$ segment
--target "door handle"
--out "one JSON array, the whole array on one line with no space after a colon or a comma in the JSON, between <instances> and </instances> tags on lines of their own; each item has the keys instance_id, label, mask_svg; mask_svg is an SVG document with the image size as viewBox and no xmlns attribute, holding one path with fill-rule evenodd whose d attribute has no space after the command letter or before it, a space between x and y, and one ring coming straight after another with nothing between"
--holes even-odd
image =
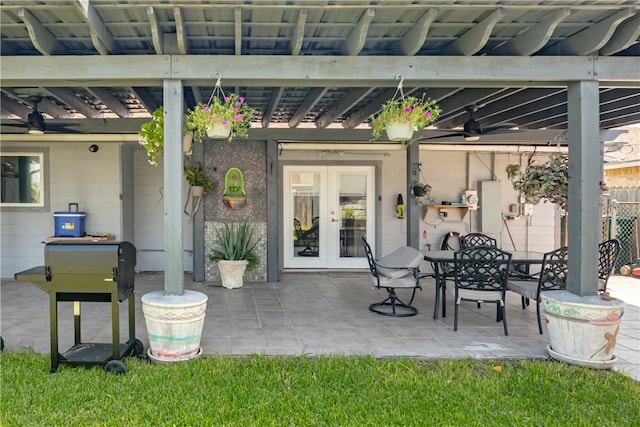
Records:
<instances>
[{"instance_id":1,"label":"door handle","mask_svg":"<svg viewBox=\"0 0 640 427\"><path fill-rule=\"evenodd\" d=\"M338 220L334 218L331 218L331 222L338 222Z\"/></svg>"}]
</instances>

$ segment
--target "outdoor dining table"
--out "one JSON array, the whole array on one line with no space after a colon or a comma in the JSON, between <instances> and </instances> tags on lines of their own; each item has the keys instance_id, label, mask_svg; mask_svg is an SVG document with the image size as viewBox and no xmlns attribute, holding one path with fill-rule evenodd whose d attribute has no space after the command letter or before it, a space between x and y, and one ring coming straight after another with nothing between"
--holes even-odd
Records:
<instances>
[{"instance_id":1,"label":"outdoor dining table","mask_svg":"<svg viewBox=\"0 0 640 427\"><path fill-rule=\"evenodd\" d=\"M439 311L440 297L442 293L442 316L446 318L446 279L443 275L441 268L443 264L454 264L455 260L454 255L456 250L422 250L425 260L431 262L433 266L436 286L434 310L433 318L437 320ZM514 251L512 253L511 264L524 264L528 265L537 264L543 264L544 253L533 251Z\"/></svg>"}]
</instances>

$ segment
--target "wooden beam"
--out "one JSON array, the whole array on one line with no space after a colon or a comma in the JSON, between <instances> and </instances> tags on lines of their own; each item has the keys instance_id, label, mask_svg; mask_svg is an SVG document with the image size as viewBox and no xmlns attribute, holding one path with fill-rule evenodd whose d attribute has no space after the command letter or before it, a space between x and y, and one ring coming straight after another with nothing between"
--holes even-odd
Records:
<instances>
[{"instance_id":1,"label":"wooden beam","mask_svg":"<svg viewBox=\"0 0 640 427\"><path fill-rule=\"evenodd\" d=\"M339 116L351 108L370 93L375 88L354 88L347 93L339 102L323 114L316 122L316 126L320 128L324 128L330 125Z\"/></svg>"},{"instance_id":2,"label":"wooden beam","mask_svg":"<svg viewBox=\"0 0 640 427\"><path fill-rule=\"evenodd\" d=\"M415 55L420 50L424 44L431 24L439 13L439 10L435 9L429 9L418 21L402 38L398 43L400 50L404 55L411 56Z\"/></svg>"},{"instance_id":3,"label":"wooden beam","mask_svg":"<svg viewBox=\"0 0 640 427\"><path fill-rule=\"evenodd\" d=\"M31 41L37 50L41 53L46 56L52 55L64 51L63 47L51 33L26 9L23 8L18 11L18 15L26 25Z\"/></svg>"},{"instance_id":4,"label":"wooden beam","mask_svg":"<svg viewBox=\"0 0 640 427\"><path fill-rule=\"evenodd\" d=\"M637 14L636 16L622 23L617 29L614 34L604 47L602 47L600 51L600 55L613 55L626 49L634 44L638 43L638 38L640 38L640 15Z\"/></svg>"},{"instance_id":5,"label":"wooden beam","mask_svg":"<svg viewBox=\"0 0 640 427\"><path fill-rule=\"evenodd\" d=\"M91 35L92 42L96 50L102 55L112 54L116 53L116 45L113 38L107 29L104 23L88 0L73 0L73 4L82 16L89 27Z\"/></svg>"},{"instance_id":6,"label":"wooden beam","mask_svg":"<svg viewBox=\"0 0 640 427\"><path fill-rule=\"evenodd\" d=\"M551 37L557 25L563 21L572 12L567 7L556 11L551 12L544 20L537 24L531 25L524 31L517 36L511 39L499 47L493 50L492 53L503 55L513 55L528 56L533 54L545 46Z\"/></svg>"},{"instance_id":7,"label":"wooden beam","mask_svg":"<svg viewBox=\"0 0 640 427\"><path fill-rule=\"evenodd\" d=\"M239 57L242 53L242 8L234 8L234 29L235 51L235 55Z\"/></svg>"},{"instance_id":8,"label":"wooden beam","mask_svg":"<svg viewBox=\"0 0 640 427\"><path fill-rule=\"evenodd\" d=\"M174 18L176 27L176 34L177 40L178 50L181 55L186 55L189 53L187 36L184 22L184 18L182 13L181 8L176 6L173 9Z\"/></svg>"},{"instance_id":9,"label":"wooden beam","mask_svg":"<svg viewBox=\"0 0 640 427\"><path fill-rule=\"evenodd\" d=\"M112 93L109 89L98 87L91 87L86 89L103 102L112 112L116 114L120 117L128 117L129 113L127 106L125 105L115 96Z\"/></svg>"},{"instance_id":10,"label":"wooden beam","mask_svg":"<svg viewBox=\"0 0 640 427\"><path fill-rule=\"evenodd\" d=\"M160 55L164 55L164 44L163 46L164 38L162 35L158 20L157 15L153 6L148 6L146 10L149 21L153 44L156 54Z\"/></svg>"},{"instance_id":11,"label":"wooden beam","mask_svg":"<svg viewBox=\"0 0 640 427\"><path fill-rule=\"evenodd\" d=\"M455 40L446 49L447 53L454 55L459 55L470 56L481 50L488 40L495 25L505 14L504 9L499 8Z\"/></svg>"},{"instance_id":12,"label":"wooden beam","mask_svg":"<svg viewBox=\"0 0 640 427\"><path fill-rule=\"evenodd\" d=\"M375 10L370 7L363 15L358 23L354 28L345 43L343 50L344 54L352 56L357 56L362 49L366 41L369 25L375 15Z\"/></svg>"},{"instance_id":13,"label":"wooden beam","mask_svg":"<svg viewBox=\"0 0 640 427\"><path fill-rule=\"evenodd\" d=\"M305 25L307 17L307 9L300 9L296 23L290 40L291 50L291 55L297 56L300 53L303 42Z\"/></svg>"},{"instance_id":14,"label":"wooden beam","mask_svg":"<svg viewBox=\"0 0 640 427\"><path fill-rule=\"evenodd\" d=\"M95 117L100 113L98 111L75 95L71 90L63 88L53 87L47 87L43 89L54 97L61 101L64 104L72 108L89 119Z\"/></svg>"},{"instance_id":15,"label":"wooden beam","mask_svg":"<svg viewBox=\"0 0 640 427\"><path fill-rule=\"evenodd\" d=\"M270 120L284 92L284 87L279 87L277 88L273 88L269 100L268 104L263 112L262 123L262 128L268 128L269 126Z\"/></svg>"},{"instance_id":16,"label":"wooden beam","mask_svg":"<svg viewBox=\"0 0 640 427\"><path fill-rule=\"evenodd\" d=\"M592 26L559 42L556 44L548 47L539 52L540 55L586 55L594 53L606 44L614 33L618 25L634 14L633 8L627 8L614 14Z\"/></svg>"},{"instance_id":17,"label":"wooden beam","mask_svg":"<svg viewBox=\"0 0 640 427\"><path fill-rule=\"evenodd\" d=\"M292 116L288 123L288 127L292 128L296 127L304 118L306 115L324 95L329 88L327 87L316 87L311 90L309 94L298 109Z\"/></svg>"},{"instance_id":18,"label":"wooden beam","mask_svg":"<svg viewBox=\"0 0 640 427\"><path fill-rule=\"evenodd\" d=\"M155 99L148 89L144 87L131 87L131 90L150 114L152 114L160 105L155 100Z\"/></svg>"},{"instance_id":19,"label":"wooden beam","mask_svg":"<svg viewBox=\"0 0 640 427\"><path fill-rule=\"evenodd\" d=\"M26 118L32 110L25 105L7 96L3 93L0 97L0 106L3 112L2 115L6 117L6 116L11 115L16 115L22 118Z\"/></svg>"}]
</instances>

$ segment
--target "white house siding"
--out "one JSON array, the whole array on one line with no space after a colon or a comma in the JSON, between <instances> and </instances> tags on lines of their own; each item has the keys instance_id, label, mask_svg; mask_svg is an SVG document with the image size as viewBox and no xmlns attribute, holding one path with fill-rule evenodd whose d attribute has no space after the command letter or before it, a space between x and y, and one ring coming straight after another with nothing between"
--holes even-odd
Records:
<instances>
[{"instance_id":1,"label":"white house siding","mask_svg":"<svg viewBox=\"0 0 640 427\"><path fill-rule=\"evenodd\" d=\"M163 181L163 164L160 158L157 166L151 166L147 161L147 153L143 150L137 150L133 152L134 160L134 244L137 249L137 260L136 271L164 271L164 202L162 193ZM183 218L183 247L185 251L183 258L184 271L193 272L192 249L192 228L190 217L185 214ZM183 179L185 187L183 191L187 197L187 183ZM190 203L186 211L191 212ZM201 203L200 209L204 208Z\"/></svg>"},{"instance_id":2,"label":"white house siding","mask_svg":"<svg viewBox=\"0 0 640 427\"><path fill-rule=\"evenodd\" d=\"M96 153L81 149L78 142L68 143L38 143L38 147L49 146L50 170L50 212L2 212L0 256L2 278L12 278L15 272L43 264L43 240L54 233L53 211L67 211L68 203L77 202L82 210L87 212L86 229L88 233L110 233L120 240L122 227L120 143L99 144L101 149ZM459 201L465 189L478 189L481 180L499 180L502 190L500 211L508 213L510 204L517 203L517 196L504 172L506 165L519 162L519 154L468 153L464 151L431 151L421 147L422 179L432 186L432 196L438 201ZM162 163L157 167L148 166L144 150L134 150L134 237L132 242L138 249L137 271L160 271L164 270L163 201L160 193L163 181ZM405 204L417 202L408 192L404 180L406 173L406 152L402 150L389 150L379 154L359 154L352 152L342 157L336 156L335 161L347 162L373 161L382 163L380 181L382 186L376 191L381 197L378 214L382 226L380 230L381 256L406 243L406 220L397 219L395 213L396 195L402 192ZM513 250L512 237L517 250L549 251L555 247L556 211L555 205L542 203L534 207L532 216L507 221L508 228L494 234L503 250ZM478 212L471 211L462 219L460 213L452 210L444 221L434 212L420 222L420 248L438 248L447 231L456 231L463 234L478 230ZM285 150L280 161L334 161L319 156L320 150ZM184 214L184 271L192 271L192 233L189 217ZM3 141L3 146L8 147L12 145ZM543 162L545 155L540 155Z\"/></svg>"},{"instance_id":3,"label":"white house siding","mask_svg":"<svg viewBox=\"0 0 640 427\"><path fill-rule=\"evenodd\" d=\"M68 203L78 203L80 210L86 212L85 230L88 234L109 232L119 238L121 231L121 214L120 189L121 175L119 165L120 144L100 144L99 152L93 153L87 150L91 142L86 143L86 149L80 149L84 143L72 142L35 143L32 147L49 147L50 212L1 212L1 278L12 278L15 273L44 263L43 243L47 237L55 234L53 212L58 211L68 211ZM13 147L17 145L3 141L3 147ZM28 150L29 145L19 145Z\"/></svg>"}]
</instances>

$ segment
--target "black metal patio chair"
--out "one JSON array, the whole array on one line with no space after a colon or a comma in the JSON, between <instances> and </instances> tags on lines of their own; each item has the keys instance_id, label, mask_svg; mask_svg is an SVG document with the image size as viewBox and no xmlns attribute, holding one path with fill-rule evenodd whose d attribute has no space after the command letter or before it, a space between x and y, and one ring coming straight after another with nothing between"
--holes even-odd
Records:
<instances>
[{"instance_id":1,"label":"black metal patio chair","mask_svg":"<svg viewBox=\"0 0 640 427\"><path fill-rule=\"evenodd\" d=\"M362 239L374 286L387 291L388 295L386 299L380 302L371 304L368 308L373 312L386 316L405 317L417 315L418 310L412 305L417 289L421 289L419 271L418 267L423 258L422 253L414 248L406 246L401 247L379 260L375 260L370 246L363 235ZM411 300L407 304L399 298L396 289L412 289Z\"/></svg>"},{"instance_id":2,"label":"black metal patio chair","mask_svg":"<svg viewBox=\"0 0 640 427\"><path fill-rule=\"evenodd\" d=\"M601 243L598 246L599 257L598 262L598 293L605 293L609 277L615 266L620 252L621 245L619 239L612 239Z\"/></svg>"},{"instance_id":3,"label":"black metal patio chair","mask_svg":"<svg viewBox=\"0 0 640 427\"><path fill-rule=\"evenodd\" d=\"M521 295L522 308L525 309L531 299L536 300L536 308L539 333L543 334L540 310L540 293L544 291L561 290L566 289L566 285L568 254L567 247L563 247L544 254L543 262L541 268L538 281L516 280L508 280L507 285L507 289Z\"/></svg>"},{"instance_id":4,"label":"black metal patio chair","mask_svg":"<svg viewBox=\"0 0 640 427\"><path fill-rule=\"evenodd\" d=\"M497 307L496 321L502 321L505 335L508 335L508 331L505 307L505 297L507 286L507 280L511 259L511 254L495 247L487 246L475 246L456 251L454 255L455 264L455 296L454 331L457 331L459 306L461 302L466 301L489 303L495 303Z\"/></svg>"}]
</instances>

